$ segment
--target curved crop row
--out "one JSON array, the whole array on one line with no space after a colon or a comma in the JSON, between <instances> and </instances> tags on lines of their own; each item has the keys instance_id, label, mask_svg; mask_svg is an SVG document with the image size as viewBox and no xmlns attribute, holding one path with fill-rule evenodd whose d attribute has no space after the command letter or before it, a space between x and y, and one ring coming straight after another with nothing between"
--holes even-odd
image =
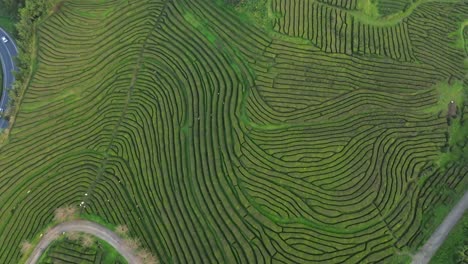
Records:
<instances>
[{"instance_id":1,"label":"curved crop row","mask_svg":"<svg viewBox=\"0 0 468 264\"><path fill-rule=\"evenodd\" d=\"M384 16L388 16L399 12L403 12L407 10L415 1L411 0L381 0L377 2L377 6L380 14Z\"/></svg>"},{"instance_id":2,"label":"curved crop row","mask_svg":"<svg viewBox=\"0 0 468 264\"><path fill-rule=\"evenodd\" d=\"M71 237L76 236L76 239L65 239L55 242L48 247L47 250L41 258L39 262L41 264L63 263L78 264L94 264L109 263L120 264L127 263L123 257L116 252L108 245L104 245L98 241L93 241L91 237L80 238L78 233L76 234L70 234Z\"/></svg>"},{"instance_id":3,"label":"curved crop row","mask_svg":"<svg viewBox=\"0 0 468 264\"><path fill-rule=\"evenodd\" d=\"M357 1L273 1L273 7L285 16L276 20L276 29L288 35L309 38L313 44L299 44L273 37L244 21L214 1L171 1L71 0L38 27L38 63L36 72L26 94L9 141L0 151L0 240L7 245L0 248L0 263L12 263L20 259L20 242L35 238L51 220L55 209L64 205L80 205L80 213L97 215L108 223L128 225L131 237L136 237L164 263L363 263L381 263L399 252L418 245L425 239L431 210L449 197L440 188L459 189L463 187L468 171L467 166L451 165L445 171L433 165L446 143L447 123L444 115L430 110L439 100L433 85L453 79L462 80L464 54L449 46L448 34L461 18L441 18L440 28L431 33L430 44L424 44L425 17L433 13L438 4L424 5L402 23L386 28L357 23L350 10L356 8ZM457 4L440 4L454 8Z\"/></svg>"},{"instance_id":4,"label":"curved crop row","mask_svg":"<svg viewBox=\"0 0 468 264\"><path fill-rule=\"evenodd\" d=\"M272 3L272 12L281 14L281 17L274 19L274 29L280 33L309 40L320 49L328 53L332 53L376 55L402 61L414 61L415 59L406 21L404 20L394 25L380 26L365 23L356 18L353 13L343 9L308 0L296 0L292 1L280 0L274 0Z\"/></svg>"},{"instance_id":5,"label":"curved crop row","mask_svg":"<svg viewBox=\"0 0 468 264\"><path fill-rule=\"evenodd\" d=\"M357 8L359 4L359 0L320 0L318 1L329 5L347 9L352 10L358 9Z\"/></svg>"}]
</instances>

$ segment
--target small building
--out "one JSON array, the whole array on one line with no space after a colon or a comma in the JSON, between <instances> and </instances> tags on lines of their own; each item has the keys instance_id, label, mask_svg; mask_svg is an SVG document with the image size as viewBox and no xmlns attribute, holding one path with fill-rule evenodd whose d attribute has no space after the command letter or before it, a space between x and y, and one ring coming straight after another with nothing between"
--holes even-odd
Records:
<instances>
[{"instance_id":1,"label":"small building","mask_svg":"<svg viewBox=\"0 0 468 264\"><path fill-rule=\"evenodd\" d=\"M455 102L454 101L450 101L449 105L448 106L448 110L447 117L450 118L455 118L457 115L457 106Z\"/></svg>"}]
</instances>

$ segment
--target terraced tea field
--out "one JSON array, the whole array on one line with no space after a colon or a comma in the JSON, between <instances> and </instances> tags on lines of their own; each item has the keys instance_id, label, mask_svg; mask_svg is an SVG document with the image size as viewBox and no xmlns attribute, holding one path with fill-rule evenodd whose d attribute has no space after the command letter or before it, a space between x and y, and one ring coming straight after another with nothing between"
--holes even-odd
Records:
<instances>
[{"instance_id":1,"label":"terraced tea field","mask_svg":"<svg viewBox=\"0 0 468 264\"><path fill-rule=\"evenodd\" d=\"M39 262L40 264L63 263L90 264L101 263L105 263L126 264L127 262L110 246L101 241L93 241L91 246L84 247L81 242L68 239L64 239L60 241L57 241L50 246Z\"/></svg>"},{"instance_id":2,"label":"terraced tea field","mask_svg":"<svg viewBox=\"0 0 468 264\"><path fill-rule=\"evenodd\" d=\"M468 1L379 1L376 6L360 0L270 0L254 12L266 12L255 20L248 9L210 0L99 0L68 0L36 27L37 64L7 142L0 149L0 263L15 263L21 258L20 245L22 241L36 239L53 218L55 209L67 205L81 206L81 214L94 214L113 225L123 224L164 263L381 263L419 247L435 228L438 209L467 188L468 165L463 161L455 162L455 150L467 145L463 132L468 111L468 101L463 99L467 91L466 52ZM447 122L448 106L452 99L458 107L458 116ZM267 28L255 23L260 20L272 26Z\"/></svg>"}]
</instances>

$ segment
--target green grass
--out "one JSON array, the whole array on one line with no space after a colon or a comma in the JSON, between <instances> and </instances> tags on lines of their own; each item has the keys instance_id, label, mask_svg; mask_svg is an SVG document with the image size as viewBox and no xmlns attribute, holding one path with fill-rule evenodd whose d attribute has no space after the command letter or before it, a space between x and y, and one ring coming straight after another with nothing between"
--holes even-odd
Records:
<instances>
[{"instance_id":1,"label":"green grass","mask_svg":"<svg viewBox=\"0 0 468 264\"><path fill-rule=\"evenodd\" d=\"M397 254L392 257L387 261L384 263L393 264L410 264L412 260L411 256L410 256L406 254Z\"/></svg>"},{"instance_id":2,"label":"green grass","mask_svg":"<svg viewBox=\"0 0 468 264\"><path fill-rule=\"evenodd\" d=\"M425 228L426 237L429 238L432 233L432 229L433 230L438 227L449 213L453 207L450 205L454 205L456 203L451 203L453 204L445 204L439 205L435 207L434 208L431 215L426 219L426 223ZM441 189L440 187L439 190Z\"/></svg>"},{"instance_id":3,"label":"green grass","mask_svg":"<svg viewBox=\"0 0 468 264\"><path fill-rule=\"evenodd\" d=\"M437 99L437 103L431 107L426 110L433 113L441 112L446 115L448 110L448 106L451 101L454 101L460 110L467 101L468 95L468 86L464 86L462 81L457 80L451 85L444 81L436 85L435 88L438 97Z\"/></svg>"},{"instance_id":4,"label":"green grass","mask_svg":"<svg viewBox=\"0 0 468 264\"><path fill-rule=\"evenodd\" d=\"M104 253L104 257L102 263L105 264L121 263L124 264L128 262L121 256L119 252L114 249L116 248L114 248L106 242L102 240L98 239L96 240L101 244L102 248L102 250Z\"/></svg>"},{"instance_id":5,"label":"green grass","mask_svg":"<svg viewBox=\"0 0 468 264\"><path fill-rule=\"evenodd\" d=\"M82 214L81 213L80 218L94 222L104 226L110 230L115 230L115 228L116 226L111 224L103 219L103 218L97 215L93 214Z\"/></svg>"},{"instance_id":6,"label":"green grass","mask_svg":"<svg viewBox=\"0 0 468 264\"><path fill-rule=\"evenodd\" d=\"M15 27L15 23L13 19L7 16L1 16L0 14L0 27L7 31L10 35L11 34L14 32Z\"/></svg>"},{"instance_id":7,"label":"green grass","mask_svg":"<svg viewBox=\"0 0 468 264\"><path fill-rule=\"evenodd\" d=\"M468 86L464 85L462 81L455 81L451 86L446 83L439 83L436 87L438 98L437 104L426 110L433 113L442 113L442 117L447 115L449 103L453 100L456 104L458 109L458 117L451 120L451 124L448 129L449 140L447 141L448 149L438 157L436 162L440 168L445 168L449 164L455 162L460 162L462 163L468 161L468 148L466 144L468 136L468 122L466 122L466 116L462 117L462 112L468 100Z\"/></svg>"},{"instance_id":8,"label":"green grass","mask_svg":"<svg viewBox=\"0 0 468 264\"><path fill-rule=\"evenodd\" d=\"M113 247L103 240L99 239L96 240L102 245L102 251L106 252L104 254L103 263L107 264L108 263L123 263L121 264L127 263L127 262L118 251L116 251Z\"/></svg>"},{"instance_id":9,"label":"green grass","mask_svg":"<svg viewBox=\"0 0 468 264\"><path fill-rule=\"evenodd\" d=\"M431 260L430 264L453 264L460 263L468 261L468 256L466 253L468 246L468 213L465 213L461 220L457 224L448 235L446 240L438 250Z\"/></svg>"},{"instance_id":10,"label":"green grass","mask_svg":"<svg viewBox=\"0 0 468 264\"><path fill-rule=\"evenodd\" d=\"M358 8L362 13L363 15L373 19L379 18L380 16L376 1L378 0L361 0L359 1L358 2Z\"/></svg>"},{"instance_id":11,"label":"green grass","mask_svg":"<svg viewBox=\"0 0 468 264\"><path fill-rule=\"evenodd\" d=\"M210 28L209 30L208 23L195 15L189 12L186 12L183 17L191 25L201 33L205 37L209 40L208 41L214 44L216 42L217 38Z\"/></svg>"},{"instance_id":12,"label":"green grass","mask_svg":"<svg viewBox=\"0 0 468 264\"><path fill-rule=\"evenodd\" d=\"M450 36L455 38L455 47L456 47L465 51L465 52L468 56L468 40L467 42L468 37L466 29L467 26L468 28L468 20L465 20L459 25L458 30L457 30L451 34L450 35Z\"/></svg>"}]
</instances>

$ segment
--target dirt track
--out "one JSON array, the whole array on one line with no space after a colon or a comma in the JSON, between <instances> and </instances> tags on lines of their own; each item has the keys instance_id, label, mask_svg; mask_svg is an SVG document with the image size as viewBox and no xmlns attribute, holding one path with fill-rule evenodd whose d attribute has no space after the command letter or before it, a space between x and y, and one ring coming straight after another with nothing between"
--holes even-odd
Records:
<instances>
[{"instance_id":1,"label":"dirt track","mask_svg":"<svg viewBox=\"0 0 468 264\"><path fill-rule=\"evenodd\" d=\"M456 205L442 223L432 235L426 243L420 250L413 258L413 264L425 264L429 262L431 258L442 244L446 238L449 233L455 225L462 217L464 213L468 208L468 191L466 191L464 195L460 201Z\"/></svg>"},{"instance_id":2,"label":"dirt track","mask_svg":"<svg viewBox=\"0 0 468 264\"><path fill-rule=\"evenodd\" d=\"M26 262L28 264L36 264L51 242L58 238L64 232L82 232L90 234L104 240L112 246L126 259L129 264L137 264L142 263L138 257L134 255L132 250L126 246L122 238L116 235L115 233L103 226L86 220L76 220L67 222L57 225L45 233L31 255Z\"/></svg>"},{"instance_id":3,"label":"dirt track","mask_svg":"<svg viewBox=\"0 0 468 264\"><path fill-rule=\"evenodd\" d=\"M58 238L64 232L82 232L90 234L104 240L112 246L131 264L138 264L142 263L140 259L134 255L132 250L126 246L122 239L113 232L101 225L85 220L76 220L60 224L54 227L45 233L31 255L26 262L28 264L36 264L51 242ZM464 213L468 208L468 190L462 198L452 210L418 253L414 255L412 264L428 264L431 258L442 244L451 230L462 217Z\"/></svg>"}]
</instances>

